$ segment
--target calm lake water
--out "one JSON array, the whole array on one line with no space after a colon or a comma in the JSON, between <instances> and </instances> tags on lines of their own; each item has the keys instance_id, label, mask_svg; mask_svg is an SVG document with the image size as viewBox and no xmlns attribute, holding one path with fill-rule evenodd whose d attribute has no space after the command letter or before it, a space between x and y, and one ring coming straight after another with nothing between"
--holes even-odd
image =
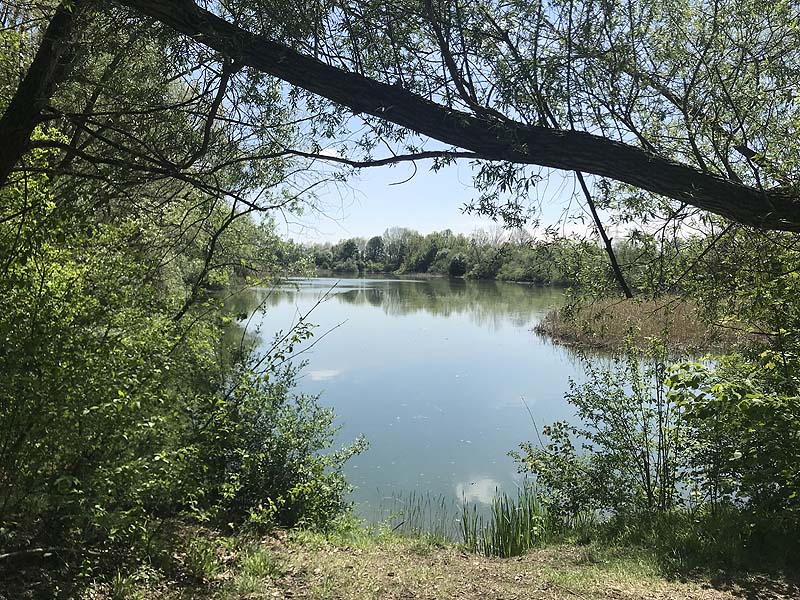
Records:
<instances>
[{"instance_id":1,"label":"calm lake water","mask_svg":"<svg viewBox=\"0 0 800 600\"><path fill-rule=\"evenodd\" d=\"M520 479L515 462L506 453L536 435L529 409L538 426L573 416L573 410L563 399L571 378L581 381L584 375L579 361L567 350L538 337L531 330L547 310L563 302L562 291L520 284L439 279L340 279L318 278L295 280L268 293L265 314L256 316L265 345L274 331L287 328L324 297L328 298L315 308L309 320L316 324L317 343L301 356L309 362L298 383L300 392L321 394L321 404L335 408L342 443L364 433L371 448L350 461L346 471L359 512L368 518L389 498L413 491L487 504L497 491L514 491Z\"/></svg>"}]
</instances>

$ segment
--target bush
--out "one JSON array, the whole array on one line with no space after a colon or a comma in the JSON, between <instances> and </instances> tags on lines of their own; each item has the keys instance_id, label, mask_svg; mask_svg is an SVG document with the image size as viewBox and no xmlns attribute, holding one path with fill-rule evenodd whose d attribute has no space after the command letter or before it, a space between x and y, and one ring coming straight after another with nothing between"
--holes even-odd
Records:
<instances>
[{"instance_id":1,"label":"bush","mask_svg":"<svg viewBox=\"0 0 800 600\"><path fill-rule=\"evenodd\" d=\"M189 249L169 239L168 229L149 228L134 215L121 215L94 223L94 199L82 207L69 193L55 201L46 178L33 178L1 190L0 251L6 263L0 274L0 483L0 553L25 552L32 548L59 548L59 568L93 577L100 566L124 571L126 562L155 560L155 546L172 521L198 519L223 526L244 524L253 514L269 514L269 523L321 525L344 509L346 488L340 465L357 447L326 454L335 433L331 411L320 408L315 398L292 395L293 370L276 366L289 360L292 344L309 332L306 327L294 331L262 357L226 347L225 334L236 327L221 300L202 291L217 279L196 266L209 238L196 234ZM219 261L254 271L248 257L272 243L266 230L252 239L230 228L220 232L218 242L237 246L236 260L220 251ZM183 220L208 219L209 229L218 214L194 198L160 208L159 218ZM0 570L14 569L9 561L0 561ZM40 597L54 597L54 590L42 590ZM35 574L29 581L50 581ZM236 340L249 339L238 329Z\"/></svg>"},{"instance_id":2,"label":"bush","mask_svg":"<svg viewBox=\"0 0 800 600\"><path fill-rule=\"evenodd\" d=\"M466 257L462 254L458 253L451 257L448 269L448 274L452 277L460 277L466 274L468 267L468 263Z\"/></svg>"},{"instance_id":3,"label":"bush","mask_svg":"<svg viewBox=\"0 0 800 600\"><path fill-rule=\"evenodd\" d=\"M681 419L684 429L687 474L714 509L722 503L735 503L762 514L788 513L800 519L800 473L797 462L800 445L800 397L780 394L770 388L764 378L771 378L769 362L765 361L764 367L743 361L741 357L730 356L722 359L716 370L700 363L683 363L672 368L667 382L670 394L681 413Z\"/></svg>"},{"instance_id":4,"label":"bush","mask_svg":"<svg viewBox=\"0 0 800 600\"><path fill-rule=\"evenodd\" d=\"M763 353L761 363L734 356L720 358L715 365L689 362L666 368L662 350L656 345L642 361L630 354L611 369L589 369L590 380L582 386L573 385L567 399L577 408L578 424L559 422L543 429L548 442L539 445L523 444L519 453L513 453L523 469L534 473L552 520L566 524L589 511L609 518L598 533L626 543L642 543L657 550L667 570L689 570L699 567L754 568L796 565L791 552L800 537L800 491L797 466L797 450L800 437L800 400L775 390L769 352Z\"/></svg>"},{"instance_id":5,"label":"bush","mask_svg":"<svg viewBox=\"0 0 800 600\"><path fill-rule=\"evenodd\" d=\"M791 572L797 569L800 555L800 529L796 521L777 515L757 515L726 505L713 512L707 506L692 510L676 510L655 514L642 514L635 518L615 516L594 530L594 536L608 543L650 548L665 574L673 576L703 571L708 572L730 571Z\"/></svg>"},{"instance_id":6,"label":"bush","mask_svg":"<svg viewBox=\"0 0 800 600\"><path fill-rule=\"evenodd\" d=\"M203 492L196 505L202 519L210 518L220 522L243 522L249 519L262 527L275 525L292 526L299 524L320 528L347 508L344 498L349 489L341 470L346 460L366 446L362 439L338 451L321 453L331 447L336 431L333 411L319 406L317 397L291 393L297 371L295 367L270 368L259 373L251 360L249 368L239 369L229 391L216 399L207 426L197 430L195 444L198 449L189 471L205 473L198 486Z\"/></svg>"},{"instance_id":7,"label":"bush","mask_svg":"<svg viewBox=\"0 0 800 600\"><path fill-rule=\"evenodd\" d=\"M665 373L662 347L654 345L644 365L632 354L616 362L613 369L599 369L588 365L589 382L581 387L573 382L566 399L577 408L578 425L560 421L543 429L549 443L540 447L527 443L521 445L522 453L512 453L525 469L535 474L554 513L567 522L585 511L638 512L662 511L672 508L678 500L679 429L675 427L675 408L662 383Z\"/></svg>"}]
</instances>

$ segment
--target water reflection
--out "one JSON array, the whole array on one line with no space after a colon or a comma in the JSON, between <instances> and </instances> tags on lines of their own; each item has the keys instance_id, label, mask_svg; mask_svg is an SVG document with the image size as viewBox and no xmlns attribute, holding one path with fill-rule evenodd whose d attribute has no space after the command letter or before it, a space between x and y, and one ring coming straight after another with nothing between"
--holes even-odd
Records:
<instances>
[{"instance_id":1,"label":"water reflection","mask_svg":"<svg viewBox=\"0 0 800 600\"><path fill-rule=\"evenodd\" d=\"M340 375L343 371L336 369L321 369L317 370L310 370L306 372L312 381L325 381L334 379Z\"/></svg>"},{"instance_id":2,"label":"water reflection","mask_svg":"<svg viewBox=\"0 0 800 600\"><path fill-rule=\"evenodd\" d=\"M543 312L562 300L562 291L514 283L437 278L420 280L402 279L356 279L340 280L332 278L316 278L289 281L273 289L257 289L248 294L251 312L262 302L268 307L295 302L310 295L350 305L368 305L381 308L387 316L403 316L420 312L443 317L465 314L476 324L496 328L509 321L516 326L524 326L533 323Z\"/></svg>"},{"instance_id":3,"label":"water reflection","mask_svg":"<svg viewBox=\"0 0 800 600\"><path fill-rule=\"evenodd\" d=\"M487 477L483 477L471 481L458 483L455 487L455 495L461 502L471 503L490 504L492 500L497 494L501 486L497 480Z\"/></svg>"}]
</instances>

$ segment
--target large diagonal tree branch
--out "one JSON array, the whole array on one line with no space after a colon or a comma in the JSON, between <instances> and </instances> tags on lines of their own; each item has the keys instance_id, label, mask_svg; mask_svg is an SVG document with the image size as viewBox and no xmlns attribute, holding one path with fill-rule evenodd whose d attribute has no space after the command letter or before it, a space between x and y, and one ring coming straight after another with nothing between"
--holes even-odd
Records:
<instances>
[{"instance_id":1,"label":"large diagonal tree branch","mask_svg":"<svg viewBox=\"0 0 800 600\"><path fill-rule=\"evenodd\" d=\"M451 145L472 151L489 160L503 160L567 170L577 170L617 180L719 214L748 225L800 232L800 203L794 189L784 187L763 191L739 184L624 143L578 131L561 131L515 123L490 121L437 104L400 87L388 85L329 65L299 53L284 45L240 28L187 0L118 0L123 4L145 15L150 16L237 61L350 108L353 112L373 115Z\"/></svg>"}]
</instances>

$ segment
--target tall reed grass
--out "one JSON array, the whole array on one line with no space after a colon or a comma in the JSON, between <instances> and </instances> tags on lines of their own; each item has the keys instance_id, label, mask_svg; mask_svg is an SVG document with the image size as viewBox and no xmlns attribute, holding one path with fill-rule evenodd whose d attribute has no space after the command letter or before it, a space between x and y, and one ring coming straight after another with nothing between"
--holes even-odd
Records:
<instances>
[{"instance_id":1,"label":"tall reed grass","mask_svg":"<svg viewBox=\"0 0 800 600\"><path fill-rule=\"evenodd\" d=\"M508 557L520 555L554 540L573 539L578 542L591 539L597 524L596 515L587 512L565 521L563 517L555 518L548 511L534 482L526 480L514 495L499 492L488 505L464 501L459 503L441 495L414 492L386 497L380 506L381 520L384 528L403 536L422 538L439 544L462 543L467 551L495 557Z\"/></svg>"},{"instance_id":2,"label":"tall reed grass","mask_svg":"<svg viewBox=\"0 0 800 600\"><path fill-rule=\"evenodd\" d=\"M457 520L458 510L456 503L442 495L412 491L404 495L393 494L383 500L380 507L381 519L392 532L411 537L424 537L436 542L443 543L456 541L458 530L458 524Z\"/></svg>"},{"instance_id":3,"label":"tall reed grass","mask_svg":"<svg viewBox=\"0 0 800 600\"><path fill-rule=\"evenodd\" d=\"M503 492L496 496L491 503L488 514L483 516L475 504L463 503L461 525L463 543L468 550L488 556L507 557L521 555L552 538L554 533L552 521L548 517L547 511L534 484L525 482L514 498Z\"/></svg>"},{"instance_id":4,"label":"tall reed grass","mask_svg":"<svg viewBox=\"0 0 800 600\"><path fill-rule=\"evenodd\" d=\"M656 337L664 339L669 350L693 352L735 347L746 343L751 336L736 328L706 323L697 305L674 297L666 297L658 300L639 299L629 300L605 299L582 305L551 309L533 329L536 333L565 345L606 350L624 350L632 340L635 347L647 348L647 340Z\"/></svg>"}]
</instances>

